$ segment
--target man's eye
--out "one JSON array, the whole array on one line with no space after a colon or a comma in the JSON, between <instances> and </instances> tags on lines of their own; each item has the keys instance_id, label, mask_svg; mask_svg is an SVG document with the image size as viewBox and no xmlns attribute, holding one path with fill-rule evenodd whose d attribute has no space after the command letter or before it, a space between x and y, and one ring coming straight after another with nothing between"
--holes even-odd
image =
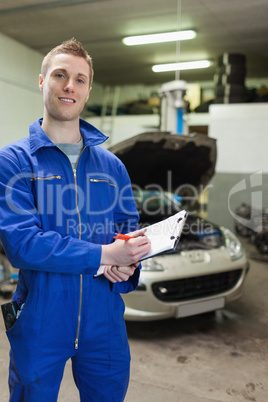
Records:
<instances>
[{"instance_id":1,"label":"man's eye","mask_svg":"<svg viewBox=\"0 0 268 402\"><path fill-rule=\"evenodd\" d=\"M65 77L62 75L64 74L59 73L55 75L58 77L61 78Z\"/></svg>"},{"instance_id":2,"label":"man's eye","mask_svg":"<svg viewBox=\"0 0 268 402\"><path fill-rule=\"evenodd\" d=\"M83 84L85 82L81 79L76 80L79 81L77 82Z\"/></svg>"}]
</instances>

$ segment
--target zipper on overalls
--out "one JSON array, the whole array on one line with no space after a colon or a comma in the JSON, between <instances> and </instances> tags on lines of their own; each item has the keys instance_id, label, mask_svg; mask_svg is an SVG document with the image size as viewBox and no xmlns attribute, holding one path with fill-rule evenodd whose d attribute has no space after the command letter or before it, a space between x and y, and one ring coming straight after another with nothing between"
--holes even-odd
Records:
<instances>
[{"instance_id":1,"label":"zipper on overalls","mask_svg":"<svg viewBox=\"0 0 268 402\"><path fill-rule=\"evenodd\" d=\"M70 162L73 173L75 185L75 201L79 222L79 239L81 239L81 218L78 206L77 200L78 196L77 189L77 177L76 173L77 171L76 169L80 158L85 148L86 147L84 147L81 152L78 159L76 164L76 168L73 168L70 160L68 156L60 149L61 152L65 155L69 161ZM79 332L80 332L81 317L82 301L83 276L84 275L80 274L80 288L79 303L78 320L76 336L74 344L75 349L78 349Z\"/></svg>"},{"instance_id":2,"label":"zipper on overalls","mask_svg":"<svg viewBox=\"0 0 268 402\"><path fill-rule=\"evenodd\" d=\"M78 344L80 328L81 320L82 299L83 278L83 276L81 273L80 276L80 291L79 304L78 321L76 337L75 342L75 349L78 349ZM77 202L77 184L76 169L73 169L74 178L75 182L76 200L75 202L78 215L79 223L79 239L81 239L81 218ZM80 157L82 153L85 148L84 147L79 157L80 159ZM78 158L76 166L76 168L79 160Z\"/></svg>"},{"instance_id":3,"label":"zipper on overalls","mask_svg":"<svg viewBox=\"0 0 268 402\"><path fill-rule=\"evenodd\" d=\"M60 175L53 175L55 176L41 177L35 177L30 179L30 181L45 180L58 179L58 180L62 178Z\"/></svg>"}]
</instances>

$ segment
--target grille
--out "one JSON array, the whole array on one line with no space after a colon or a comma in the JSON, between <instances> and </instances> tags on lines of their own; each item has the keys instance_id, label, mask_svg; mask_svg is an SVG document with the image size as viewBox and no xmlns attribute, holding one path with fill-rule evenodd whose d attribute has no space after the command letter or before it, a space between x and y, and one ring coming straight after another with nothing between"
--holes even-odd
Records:
<instances>
[{"instance_id":1,"label":"grille","mask_svg":"<svg viewBox=\"0 0 268 402\"><path fill-rule=\"evenodd\" d=\"M242 274L242 269L241 269L220 273L177 280L158 282L153 284L152 289L155 296L160 300L166 302L185 301L216 295L232 289L237 283Z\"/></svg>"}]
</instances>

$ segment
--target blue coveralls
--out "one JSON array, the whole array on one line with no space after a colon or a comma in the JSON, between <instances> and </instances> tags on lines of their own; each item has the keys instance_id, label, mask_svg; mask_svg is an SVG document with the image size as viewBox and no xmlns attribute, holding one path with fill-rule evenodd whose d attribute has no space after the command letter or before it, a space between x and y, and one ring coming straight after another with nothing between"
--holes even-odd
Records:
<instances>
[{"instance_id":1,"label":"blue coveralls","mask_svg":"<svg viewBox=\"0 0 268 402\"><path fill-rule=\"evenodd\" d=\"M56 401L66 361L71 358L75 382L79 390L81 401L123 401L128 387L130 356L124 318L124 303L120 295L134 290L138 284L139 268L128 281L112 284L104 276L94 277L100 264L101 245L111 243L115 232L125 233L138 228L138 215L133 197L129 178L125 168L119 159L99 145L108 138L87 122L80 120L80 129L85 146L74 170L67 156L51 142L42 129L40 118L30 126L28 137L2 149L0 153L0 237L8 258L13 266L20 269L17 288L13 298L23 307L15 325L6 332L11 345L9 383L12 402L51 402Z\"/></svg>"}]
</instances>

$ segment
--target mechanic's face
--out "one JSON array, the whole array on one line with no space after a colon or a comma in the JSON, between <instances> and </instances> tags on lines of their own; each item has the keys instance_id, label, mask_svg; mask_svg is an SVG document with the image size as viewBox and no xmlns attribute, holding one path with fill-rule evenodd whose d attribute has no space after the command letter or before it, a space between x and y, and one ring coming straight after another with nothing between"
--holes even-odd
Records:
<instances>
[{"instance_id":1,"label":"mechanic's face","mask_svg":"<svg viewBox=\"0 0 268 402\"><path fill-rule=\"evenodd\" d=\"M86 60L81 57L70 54L61 54L54 56L52 60L45 76L40 75L39 80L39 85L40 89L43 93L44 109L44 118L47 117L54 120L63 121L69 121L78 120L85 104L88 99L91 88L89 86L90 69Z\"/></svg>"}]
</instances>

